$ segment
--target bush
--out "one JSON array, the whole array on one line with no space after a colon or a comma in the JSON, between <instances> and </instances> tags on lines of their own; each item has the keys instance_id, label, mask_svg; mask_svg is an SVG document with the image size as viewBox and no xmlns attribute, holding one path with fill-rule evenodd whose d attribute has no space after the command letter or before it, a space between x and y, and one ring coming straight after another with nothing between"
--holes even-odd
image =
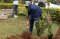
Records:
<instances>
[{"instance_id":1,"label":"bush","mask_svg":"<svg viewBox=\"0 0 60 39\"><path fill-rule=\"evenodd\" d=\"M43 34L46 28L47 28L49 29L49 27L48 27L49 25L47 25L46 17L48 12L48 11L48 9L51 16L52 20L52 21L56 21L59 25L60 23L60 9L49 9L43 8L45 9L41 9L43 10L42 17L43 18L38 21L39 25L37 26L39 26L38 29L40 30L38 30L41 36ZM51 29L52 26L50 26L50 29Z\"/></svg>"},{"instance_id":2,"label":"bush","mask_svg":"<svg viewBox=\"0 0 60 39\"><path fill-rule=\"evenodd\" d=\"M49 9L49 12L52 18L52 21L60 21L60 9ZM46 12L48 9L45 9Z\"/></svg>"},{"instance_id":3,"label":"bush","mask_svg":"<svg viewBox=\"0 0 60 39\"><path fill-rule=\"evenodd\" d=\"M20 4L18 8L18 15L22 15L27 16L28 14L28 12L25 6L23 5L25 4Z\"/></svg>"},{"instance_id":4,"label":"bush","mask_svg":"<svg viewBox=\"0 0 60 39\"><path fill-rule=\"evenodd\" d=\"M1 9L12 9L13 8L13 4L11 3L3 3L0 5Z\"/></svg>"}]
</instances>

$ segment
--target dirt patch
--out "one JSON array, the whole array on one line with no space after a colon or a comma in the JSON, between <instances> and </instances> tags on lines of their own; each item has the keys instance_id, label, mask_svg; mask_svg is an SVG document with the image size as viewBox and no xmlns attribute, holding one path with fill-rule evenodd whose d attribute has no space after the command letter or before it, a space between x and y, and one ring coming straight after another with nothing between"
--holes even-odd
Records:
<instances>
[{"instance_id":1,"label":"dirt patch","mask_svg":"<svg viewBox=\"0 0 60 39\"><path fill-rule=\"evenodd\" d=\"M31 32L23 32L22 35L19 35L7 37L7 39L49 39L45 36L39 36L39 37L34 35L33 36Z\"/></svg>"},{"instance_id":2,"label":"dirt patch","mask_svg":"<svg viewBox=\"0 0 60 39\"><path fill-rule=\"evenodd\" d=\"M60 39L60 28L59 26L55 39Z\"/></svg>"},{"instance_id":3,"label":"dirt patch","mask_svg":"<svg viewBox=\"0 0 60 39\"><path fill-rule=\"evenodd\" d=\"M32 34L31 32L23 32L22 35L19 35L7 37L7 39L33 39Z\"/></svg>"},{"instance_id":4,"label":"dirt patch","mask_svg":"<svg viewBox=\"0 0 60 39\"><path fill-rule=\"evenodd\" d=\"M26 32L22 33L21 37L25 39L34 39L32 37L32 33L30 32Z\"/></svg>"}]
</instances>

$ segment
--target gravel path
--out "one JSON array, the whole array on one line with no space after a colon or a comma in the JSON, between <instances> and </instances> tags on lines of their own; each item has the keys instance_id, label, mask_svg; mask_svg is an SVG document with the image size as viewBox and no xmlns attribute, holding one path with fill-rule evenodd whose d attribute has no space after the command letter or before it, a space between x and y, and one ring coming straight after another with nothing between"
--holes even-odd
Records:
<instances>
[{"instance_id":1,"label":"gravel path","mask_svg":"<svg viewBox=\"0 0 60 39\"><path fill-rule=\"evenodd\" d=\"M2 9L1 8L0 13L13 13L13 9Z\"/></svg>"}]
</instances>

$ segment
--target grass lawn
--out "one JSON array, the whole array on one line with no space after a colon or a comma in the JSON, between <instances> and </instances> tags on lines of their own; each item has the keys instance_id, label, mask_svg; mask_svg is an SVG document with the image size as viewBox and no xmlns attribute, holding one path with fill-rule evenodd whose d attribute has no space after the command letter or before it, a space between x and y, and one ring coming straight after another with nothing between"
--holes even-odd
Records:
<instances>
[{"instance_id":1,"label":"grass lawn","mask_svg":"<svg viewBox=\"0 0 60 39\"><path fill-rule=\"evenodd\" d=\"M12 18L4 20L0 20L0 39L6 39L7 36L15 35L19 35L24 31L26 30L26 21L27 21L25 17L23 16L21 16L17 18ZM57 34L53 32L56 32L58 28L59 27L55 24L53 24L52 27L52 32L55 34ZM36 30L34 25L34 29L33 34L36 35ZM47 35L47 31L48 33L47 29L43 32L45 32L44 35Z\"/></svg>"},{"instance_id":2,"label":"grass lawn","mask_svg":"<svg viewBox=\"0 0 60 39\"><path fill-rule=\"evenodd\" d=\"M21 34L23 30L24 32L26 25L26 18L22 17L17 17L19 18L12 18L5 20L0 20L0 39L4 39L8 36Z\"/></svg>"}]
</instances>

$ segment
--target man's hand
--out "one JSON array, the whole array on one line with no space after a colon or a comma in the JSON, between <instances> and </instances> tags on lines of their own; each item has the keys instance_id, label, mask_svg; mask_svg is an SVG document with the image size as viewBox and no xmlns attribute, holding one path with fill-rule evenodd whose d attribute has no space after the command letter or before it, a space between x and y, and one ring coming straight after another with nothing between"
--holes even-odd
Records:
<instances>
[{"instance_id":1,"label":"man's hand","mask_svg":"<svg viewBox=\"0 0 60 39\"><path fill-rule=\"evenodd\" d=\"M29 21L27 21L27 29L29 29Z\"/></svg>"},{"instance_id":2,"label":"man's hand","mask_svg":"<svg viewBox=\"0 0 60 39\"><path fill-rule=\"evenodd\" d=\"M27 27L26 27L28 31L29 27L29 24L30 26L29 21L29 16L25 17L27 18Z\"/></svg>"}]
</instances>

